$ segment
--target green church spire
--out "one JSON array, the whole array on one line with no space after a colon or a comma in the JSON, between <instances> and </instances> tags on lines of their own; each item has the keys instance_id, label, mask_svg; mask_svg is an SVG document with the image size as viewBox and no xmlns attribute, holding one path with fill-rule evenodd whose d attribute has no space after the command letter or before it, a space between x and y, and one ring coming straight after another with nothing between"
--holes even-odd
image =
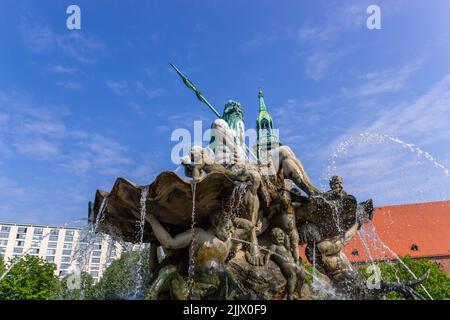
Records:
<instances>
[{"instance_id":1,"label":"green church spire","mask_svg":"<svg viewBox=\"0 0 450 320\"><path fill-rule=\"evenodd\" d=\"M266 106L264 101L262 89L260 88L258 93L259 103L259 110L260 112L265 111L266 111Z\"/></svg>"},{"instance_id":2,"label":"green church spire","mask_svg":"<svg viewBox=\"0 0 450 320\"><path fill-rule=\"evenodd\" d=\"M264 158L269 150L278 146L279 142L278 138L273 133L274 128L272 116L267 112L267 108L264 99L262 89L260 88L258 93L259 105L259 113L256 120L257 140L257 155L258 159Z\"/></svg>"}]
</instances>

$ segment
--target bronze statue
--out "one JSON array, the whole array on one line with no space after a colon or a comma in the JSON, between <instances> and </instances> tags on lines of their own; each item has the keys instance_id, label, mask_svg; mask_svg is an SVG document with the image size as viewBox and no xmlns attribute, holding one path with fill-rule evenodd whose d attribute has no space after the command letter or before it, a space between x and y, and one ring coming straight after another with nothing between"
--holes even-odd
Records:
<instances>
[{"instance_id":1,"label":"bronze statue","mask_svg":"<svg viewBox=\"0 0 450 320\"><path fill-rule=\"evenodd\" d=\"M151 244L151 270L153 275L147 297L151 299L284 299L293 299L300 283L306 285L306 271L299 256L299 245L305 245L308 262L315 265L318 271L327 277L334 288L343 298L366 299L380 298L387 291L396 291L408 298L421 299L413 288L427 279L427 273L417 281L393 283L382 281L378 289L370 289L361 275L351 264L342 251L355 236L362 225L373 218L374 210L372 200L358 203L355 197L345 191L342 177L334 176L330 179L330 191L323 192L314 186L300 161L287 145L274 145L257 155L265 154L265 159L250 160L247 154L257 158L245 144L242 106L236 101L228 101L222 115L209 103L191 81L173 66L184 82L218 117L212 124L213 133L209 147L194 146L181 161L188 180L172 172L163 172L148 186L140 186L122 178L118 178L111 192L97 191L96 198L89 220L98 224L101 231L119 230L123 241L136 242L136 221L142 219L143 241ZM268 114L260 90L260 127L271 134L273 127L272 119ZM155 250L160 245L166 254L162 261L158 261ZM270 141L278 141L270 137Z\"/></svg>"},{"instance_id":2,"label":"bronze statue","mask_svg":"<svg viewBox=\"0 0 450 320\"><path fill-rule=\"evenodd\" d=\"M189 248L193 261L195 261L194 278L196 285L193 296L198 299L208 295L215 294L219 288L221 283L221 279L218 275L224 273L223 266L232 246L231 237L235 230L231 219L225 215L215 215L211 225L207 230L200 228L196 228L180 233L173 237L167 231L153 215L149 215L148 219L156 238L165 249L174 250ZM188 284L178 272L175 266L171 266L165 268L159 272L159 276L151 288L150 297L156 299L168 280L170 281L171 291L174 296L178 299L187 299L189 293Z\"/></svg>"},{"instance_id":3,"label":"bronze statue","mask_svg":"<svg viewBox=\"0 0 450 320\"><path fill-rule=\"evenodd\" d=\"M304 278L305 272L301 266L295 260L291 252L291 246L289 242L289 238L285 234L283 230L279 228L275 228L271 230L271 238L272 242L265 257L265 263L267 264L270 258L278 265L286 279L286 288L287 300L292 300L293 294L296 288L297 284L297 274L299 274Z\"/></svg>"}]
</instances>

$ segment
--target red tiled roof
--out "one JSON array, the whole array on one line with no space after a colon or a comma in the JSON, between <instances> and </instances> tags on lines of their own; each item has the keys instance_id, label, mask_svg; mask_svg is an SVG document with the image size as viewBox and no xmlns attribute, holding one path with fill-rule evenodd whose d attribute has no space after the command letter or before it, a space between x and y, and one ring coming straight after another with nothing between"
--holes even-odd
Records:
<instances>
[{"instance_id":1,"label":"red tiled roof","mask_svg":"<svg viewBox=\"0 0 450 320\"><path fill-rule=\"evenodd\" d=\"M389 259L395 258L390 249L399 256L409 255L413 257L429 257L450 256L450 201L444 201L440 202L436 202L389 206L381 207L377 208L374 215L373 224L367 224L362 227L360 232L347 247L343 251L352 262L369 260L368 252L365 247L362 238L364 239L374 260ZM376 236L371 237L375 230L379 236L379 240ZM356 248L358 252L358 257L352 254ZM417 251L412 250L413 245L417 247Z\"/></svg>"},{"instance_id":2,"label":"red tiled roof","mask_svg":"<svg viewBox=\"0 0 450 320\"><path fill-rule=\"evenodd\" d=\"M396 254L399 256L409 255L416 258L425 257L437 257L450 256L450 201L423 203L378 207L375 212L374 216L373 223L365 224L349 245L343 251L351 262L363 262L369 260L369 252L373 260L394 259ZM304 257L304 248L300 248L301 256ZM413 245L417 247L417 251L412 250ZM351 254L357 252L357 255Z\"/></svg>"}]
</instances>

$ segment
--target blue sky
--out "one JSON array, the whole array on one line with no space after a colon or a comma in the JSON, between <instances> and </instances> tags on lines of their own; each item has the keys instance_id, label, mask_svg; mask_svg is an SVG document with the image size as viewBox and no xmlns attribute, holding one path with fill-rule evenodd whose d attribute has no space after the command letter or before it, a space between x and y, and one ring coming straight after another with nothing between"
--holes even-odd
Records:
<instances>
[{"instance_id":1,"label":"blue sky","mask_svg":"<svg viewBox=\"0 0 450 320\"><path fill-rule=\"evenodd\" d=\"M197 101L168 66L169 60L180 67L220 111L228 99L239 100L244 107L247 128L254 127L257 111L257 90L262 86L268 107L284 143L290 145L304 164L315 184L325 188L327 175L336 173L344 176L347 191L362 199L373 198L378 205L445 200L450 199L450 176L426 158L432 156L443 166L450 167L450 4L447 0L419 1L222 1L15 1L3 0L0 7L0 220L24 223L61 224L87 215L87 202L93 199L96 188L110 190L117 176L122 176L141 184L150 183L159 171L176 169L169 155L176 142L169 141L173 130L179 128L193 129L193 120L202 120L207 127L214 119L212 113ZM81 7L81 30L67 30L66 25L66 7L74 2ZM382 30L368 30L366 9L370 3L381 7ZM429 153L418 155L407 148L380 135L396 137Z\"/></svg>"}]
</instances>

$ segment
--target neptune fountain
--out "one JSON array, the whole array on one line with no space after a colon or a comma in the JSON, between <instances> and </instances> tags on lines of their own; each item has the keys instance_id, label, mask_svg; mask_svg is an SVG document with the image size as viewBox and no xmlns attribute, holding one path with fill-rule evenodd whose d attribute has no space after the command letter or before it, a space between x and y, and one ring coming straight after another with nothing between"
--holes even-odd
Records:
<instances>
[{"instance_id":1,"label":"neptune fountain","mask_svg":"<svg viewBox=\"0 0 450 320\"><path fill-rule=\"evenodd\" d=\"M372 220L374 212L372 200L358 202L355 197L345 192L342 177L336 176L330 177L330 191L319 190L310 179L302 163L288 146L282 144L273 133L273 121L266 108L261 89L259 93L260 111L257 121L258 138L255 150L257 155L245 145L242 106L237 101L229 101L220 115L189 79L173 66L188 88L192 89L200 101L208 106L217 116L211 127L211 141L207 147L193 146L190 151L180 162L185 171L185 178L172 171L161 172L150 185L138 185L124 178L118 178L110 192L98 190L90 212L90 220L99 230L127 242L148 244L150 252L149 262L151 277L146 299L311 299L317 296L311 282L319 283L324 299L379 299L389 292L394 291L409 299L423 299L413 288L427 280L427 273L416 281L390 282L380 280L377 286L370 286L365 279L349 261L342 251L350 242L364 223ZM299 253L300 245L305 245L306 262Z\"/></svg>"}]
</instances>

